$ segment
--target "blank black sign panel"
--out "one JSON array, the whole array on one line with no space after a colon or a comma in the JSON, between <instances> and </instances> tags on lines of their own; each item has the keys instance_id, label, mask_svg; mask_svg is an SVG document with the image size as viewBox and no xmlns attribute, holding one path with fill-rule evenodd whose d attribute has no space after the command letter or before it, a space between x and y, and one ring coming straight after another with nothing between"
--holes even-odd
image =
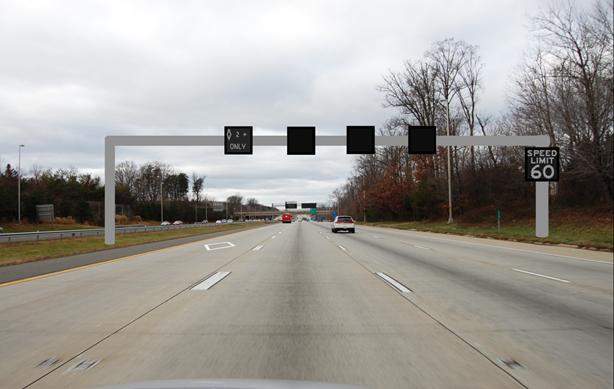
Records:
<instances>
[{"instance_id":1,"label":"blank black sign panel","mask_svg":"<svg viewBox=\"0 0 614 389\"><path fill-rule=\"evenodd\" d=\"M409 126L408 131L408 150L409 154L436 154L436 126Z\"/></svg>"},{"instance_id":2,"label":"blank black sign panel","mask_svg":"<svg viewBox=\"0 0 614 389\"><path fill-rule=\"evenodd\" d=\"M375 154L375 126L347 126L346 133L346 154Z\"/></svg>"},{"instance_id":3,"label":"blank black sign panel","mask_svg":"<svg viewBox=\"0 0 614 389\"><path fill-rule=\"evenodd\" d=\"M287 155L316 155L316 136L315 127L287 127Z\"/></svg>"}]
</instances>

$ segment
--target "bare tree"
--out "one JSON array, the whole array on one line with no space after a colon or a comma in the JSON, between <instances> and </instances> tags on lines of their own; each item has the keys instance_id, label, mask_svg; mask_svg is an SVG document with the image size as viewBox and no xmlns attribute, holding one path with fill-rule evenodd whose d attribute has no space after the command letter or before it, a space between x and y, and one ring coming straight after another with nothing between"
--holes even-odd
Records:
<instances>
[{"instance_id":1,"label":"bare tree","mask_svg":"<svg viewBox=\"0 0 614 389\"><path fill-rule=\"evenodd\" d=\"M193 172L191 177L192 181L192 192L194 196L197 206L201 198L202 191L204 188L204 182L207 176L205 175L200 176L195 172Z\"/></svg>"},{"instance_id":2,"label":"bare tree","mask_svg":"<svg viewBox=\"0 0 614 389\"><path fill-rule=\"evenodd\" d=\"M613 202L613 161L612 154L614 87L613 83L612 24L612 0L605 5L603 1L595 1L592 11L581 9L571 2L551 6L530 19L537 44L533 49L533 57L527 59L514 80L516 88L513 92L514 100L512 106L515 117L530 124L533 132L549 134L553 145L560 146L564 155L562 167L567 177L599 184L606 201Z\"/></svg>"},{"instance_id":3,"label":"bare tree","mask_svg":"<svg viewBox=\"0 0 614 389\"><path fill-rule=\"evenodd\" d=\"M446 125L447 129L446 134L450 137L450 105L454 97L461 92L464 86L457 81L461 71L465 66L468 60L468 50L469 46L463 41L455 41L451 38L434 43L432 48L425 54L427 58L431 60L431 65L436 69L436 73L444 103L446 108ZM447 150L448 182L449 216L448 224L453 222L452 209L452 194L451 185L452 177L450 147ZM454 130L451 135L456 135Z\"/></svg>"},{"instance_id":4,"label":"bare tree","mask_svg":"<svg viewBox=\"0 0 614 389\"><path fill-rule=\"evenodd\" d=\"M162 194L165 199L170 199L171 195L168 186L167 178L173 173L172 169L167 165L159 161L154 161L143 164L139 170L139 176L135 183L137 198L139 202L145 202L160 201ZM164 183L165 189L161 188Z\"/></svg>"},{"instance_id":5,"label":"bare tree","mask_svg":"<svg viewBox=\"0 0 614 389\"><path fill-rule=\"evenodd\" d=\"M431 66L427 63L423 61L405 61L405 72L397 73L390 72L389 76L384 77L385 84L377 86L377 90L385 94L383 107L393 107L400 108L401 114L412 118L408 121L423 126L435 126L437 116L440 105L440 88L437 82L438 73L438 69Z\"/></svg>"},{"instance_id":6,"label":"bare tree","mask_svg":"<svg viewBox=\"0 0 614 389\"><path fill-rule=\"evenodd\" d=\"M238 207L240 207L243 202L243 197L240 193L236 193L236 194L227 198L227 203L228 209L233 209L231 210L236 211Z\"/></svg>"},{"instance_id":7,"label":"bare tree","mask_svg":"<svg viewBox=\"0 0 614 389\"><path fill-rule=\"evenodd\" d=\"M129 192L133 194L137 193L136 183L140 176L140 172L135 162L133 161L127 161L119 163L116 167L115 172L115 186L122 186L128 188Z\"/></svg>"},{"instance_id":8,"label":"bare tree","mask_svg":"<svg viewBox=\"0 0 614 389\"><path fill-rule=\"evenodd\" d=\"M41 165L37 164L34 164L30 169L29 173L32 177L34 182L37 187L41 184L45 176L52 176L52 169L50 168L45 168Z\"/></svg>"}]
</instances>

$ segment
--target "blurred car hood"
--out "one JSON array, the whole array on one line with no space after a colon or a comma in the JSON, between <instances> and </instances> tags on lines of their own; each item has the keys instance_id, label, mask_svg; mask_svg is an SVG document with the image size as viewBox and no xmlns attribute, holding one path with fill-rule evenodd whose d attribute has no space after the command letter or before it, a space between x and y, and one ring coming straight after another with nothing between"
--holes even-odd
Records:
<instances>
[{"instance_id":1,"label":"blurred car hood","mask_svg":"<svg viewBox=\"0 0 614 389\"><path fill-rule=\"evenodd\" d=\"M190 379L188 380L165 380L140 382L100 387L94 389L194 389L369 389L361 386L310 381L283 380L267 379Z\"/></svg>"}]
</instances>

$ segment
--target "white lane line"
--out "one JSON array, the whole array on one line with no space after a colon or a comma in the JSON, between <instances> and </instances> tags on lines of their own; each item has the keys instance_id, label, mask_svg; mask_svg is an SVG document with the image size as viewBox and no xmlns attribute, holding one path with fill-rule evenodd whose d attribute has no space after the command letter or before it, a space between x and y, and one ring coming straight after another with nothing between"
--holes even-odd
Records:
<instances>
[{"instance_id":1,"label":"white lane line","mask_svg":"<svg viewBox=\"0 0 614 389\"><path fill-rule=\"evenodd\" d=\"M340 245L337 246L344 251L348 250L347 249Z\"/></svg>"},{"instance_id":2,"label":"white lane line","mask_svg":"<svg viewBox=\"0 0 614 389\"><path fill-rule=\"evenodd\" d=\"M327 236L325 236L327 237L325 238L330 240L331 239Z\"/></svg>"},{"instance_id":3,"label":"white lane line","mask_svg":"<svg viewBox=\"0 0 614 389\"><path fill-rule=\"evenodd\" d=\"M429 248L420 246L414 245L414 247L426 250L432 250Z\"/></svg>"},{"instance_id":4,"label":"white lane line","mask_svg":"<svg viewBox=\"0 0 614 389\"><path fill-rule=\"evenodd\" d=\"M395 280L383 273L374 273L395 288L404 293L412 293L412 291L397 281Z\"/></svg>"},{"instance_id":5,"label":"white lane line","mask_svg":"<svg viewBox=\"0 0 614 389\"><path fill-rule=\"evenodd\" d=\"M524 273L536 276L554 280L567 283L572 282L570 281L561 279L544 275L539 274L526 271L517 269L512 269L515 271Z\"/></svg>"},{"instance_id":6,"label":"white lane line","mask_svg":"<svg viewBox=\"0 0 614 389\"><path fill-rule=\"evenodd\" d=\"M277 233L280 234L284 231L280 231L280 232Z\"/></svg>"},{"instance_id":7,"label":"white lane line","mask_svg":"<svg viewBox=\"0 0 614 389\"><path fill-rule=\"evenodd\" d=\"M206 247L207 251L210 251L235 247L235 245L230 242L220 242L222 243L217 243L207 244L203 245ZM213 248L209 246L221 245L223 244L227 246L221 247Z\"/></svg>"},{"instance_id":8,"label":"white lane line","mask_svg":"<svg viewBox=\"0 0 614 389\"><path fill-rule=\"evenodd\" d=\"M192 288L192 290L207 290L209 289L228 275L231 272L217 272L217 273L208 278L199 284Z\"/></svg>"},{"instance_id":9,"label":"white lane line","mask_svg":"<svg viewBox=\"0 0 614 389\"><path fill-rule=\"evenodd\" d=\"M270 237L273 239L277 237L275 234L274 236Z\"/></svg>"},{"instance_id":10,"label":"white lane line","mask_svg":"<svg viewBox=\"0 0 614 389\"><path fill-rule=\"evenodd\" d=\"M374 238L380 239L378 236L372 235Z\"/></svg>"},{"instance_id":11,"label":"white lane line","mask_svg":"<svg viewBox=\"0 0 614 389\"><path fill-rule=\"evenodd\" d=\"M259 245L261 246L257 246L252 249L252 251L256 251L260 250L265 246Z\"/></svg>"}]
</instances>

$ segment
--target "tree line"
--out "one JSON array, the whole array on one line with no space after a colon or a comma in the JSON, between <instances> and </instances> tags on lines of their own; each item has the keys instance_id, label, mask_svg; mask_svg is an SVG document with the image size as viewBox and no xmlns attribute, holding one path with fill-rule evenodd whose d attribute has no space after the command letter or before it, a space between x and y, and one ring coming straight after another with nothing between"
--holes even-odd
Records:
<instances>
[{"instance_id":1,"label":"tree line","mask_svg":"<svg viewBox=\"0 0 614 389\"><path fill-rule=\"evenodd\" d=\"M533 39L522 60L509 77L510 85L506 92L508 111L497 118L481 109L483 66L478 47L452 38L435 42L422 58L405 61L403 71L389 73L377 88L384 96L384 107L394 107L398 113L377 130L380 135L407 135L408 126L437 126L437 135L506 135L549 135L551 147L560 147L560 182L551 184L551 201L562 206L612 204L613 168L613 57L612 0L594 2L591 8L582 8L573 3L558 3L529 18ZM485 207L509 208L534 202L535 186L524 181L524 149L515 147L440 147L435 155L408 155L406 147L377 147L375 155L361 155L356 158L351 176L330 195L340 202L340 210L361 220L364 214L369 219L417 220L442 217L448 213L448 174L450 174L453 212L457 215Z\"/></svg>"},{"instance_id":2,"label":"tree line","mask_svg":"<svg viewBox=\"0 0 614 389\"><path fill-rule=\"evenodd\" d=\"M154 161L138 166L132 160L117 164L115 172L115 203L130 206L133 214L145 220L160 220L162 211L166 220L181 220L185 222L201 221L207 218L215 220L233 216L241 211L241 206L249 207L253 210L269 211L271 207L261 206L255 198L245 198L239 193L226 198L223 212L213 209L214 197L202 197L206 176L193 173L189 176L160 161ZM18 171L8 163L0 173L0 220L11 221L18 219L18 192L21 191L21 220L33 221L37 220L36 205L53 204L56 217L72 217L79 222L86 222L103 225L104 221L104 207L99 205L104 201L104 188L99 177L93 177L89 174L80 174L75 167L53 170L36 164L26 172L22 171L20 181ZM98 207L92 207L93 203L98 203Z\"/></svg>"},{"instance_id":3,"label":"tree line","mask_svg":"<svg viewBox=\"0 0 614 389\"><path fill-rule=\"evenodd\" d=\"M88 202L95 201L104 201L104 188L100 183L100 177L93 177L89 174L79 174L75 166L67 169L59 169L54 172L51 168L44 168L39 165L34 165L27 174L21 173L21 218L31 221L37 220L36 205L47 204L53 204L55 215L59 217L72 217L81 222L94 222L96 218ZM4 170L0 172L0 220L12 221L18 219L18 210L19 174L18 170L7 164Z\"/></svg>"}]
</instances>

